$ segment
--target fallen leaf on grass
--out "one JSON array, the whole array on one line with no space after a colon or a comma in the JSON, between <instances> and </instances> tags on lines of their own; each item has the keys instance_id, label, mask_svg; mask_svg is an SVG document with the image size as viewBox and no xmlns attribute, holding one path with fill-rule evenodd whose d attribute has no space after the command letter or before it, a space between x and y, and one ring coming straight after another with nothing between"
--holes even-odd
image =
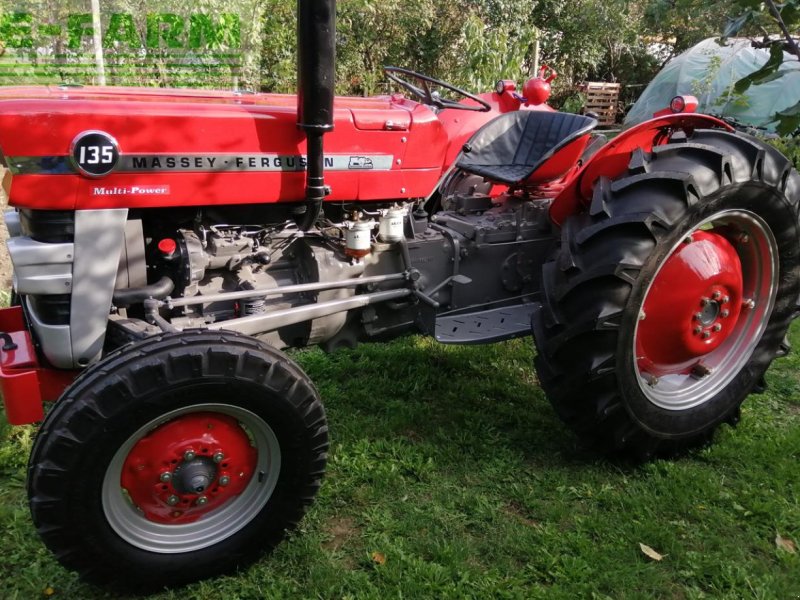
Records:
<instances>
[{"instance_id":1,"label":"fallen leaf on grass","mask_svg":"<svg viewBox=\"0 0 800 600\"><path fill-rule=\"evenodd\" d=\"M384 565L386 562L386 557L383 553L375 551L376 552L372 552L371 557L373 561L374 562L379 565Z\"/></svg>"},{"instance_id":2,"label":"fallen leaf on grass","mask_svg":"<svg viewBox=\"0 0 800 600\"><path fill-rule=\"evenodd\" d=\"M640 542L639 545L640 548L643 553L650 558L655 561L662 561L666 555L662 555L652 548Z\"/></svg>"},{"instance_id":3,"label":"fallen leaf on grass","mask_svg":"<svg viewBox=\"0 0 800 600\"><path fill-rule=\"evenodd\" d=\"M777 534L775 538L775 543L778 548L794 555L797 551L797 547L794 541L790 539L782 537L780 534Z\"/></svg>"},{"instance_id":4,"label":"fallen leaf on grass","mask_svg":"<svg viewBox=\"0 0 800 600\"><path fill-rule=\"evenodd\" d=\"M54 588L53 588L49 586L43 590L43 594L48 597L52 596L55 592Z\"/></svg>"}]
</instances>

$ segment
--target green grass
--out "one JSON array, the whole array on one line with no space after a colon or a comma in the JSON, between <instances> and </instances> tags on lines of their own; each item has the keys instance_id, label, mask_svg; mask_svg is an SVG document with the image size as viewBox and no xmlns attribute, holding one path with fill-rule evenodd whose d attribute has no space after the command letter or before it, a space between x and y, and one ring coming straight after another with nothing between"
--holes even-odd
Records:
<instances>
[{"instance_id":1,"label":"green grass","mask_svg":"<svg viewBox=\"0 0 800 600\"><path fill-rule=\"evenodd\" d=\"M776 548L776 533L800 543L800 355L779 360L769 374L769 392L748 399L739 428L722 427L713 446L676 461L657 461L638 467L605 461L580 449L552 412L531 370L532 351L528 339L487 347L445 347L417 337L330 355L312 349L294 354L318 386L327 406L333 440L328 475L317 502L297 532L274 552L243 572L153 596L160 599L313 598L800 598L800 556ZM30 521L24 490L24 467L32 441L33 429L0 427L0 598L41 598L49 591L56 598L105 598L114 596L80 583L75 575L62 569L40 543ZM667 556L659 563L640 551L641 542ZM792 335L800 344L800 327Z\"/></svg>"}]
</instances>

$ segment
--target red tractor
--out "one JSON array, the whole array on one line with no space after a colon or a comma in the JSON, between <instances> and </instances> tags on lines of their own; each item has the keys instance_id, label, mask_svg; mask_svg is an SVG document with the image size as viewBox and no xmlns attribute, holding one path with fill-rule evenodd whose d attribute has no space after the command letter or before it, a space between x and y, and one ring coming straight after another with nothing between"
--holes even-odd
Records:
<instances>
[{"instance_id":1,"label":"red tractor","mask_svg":"<svg viewBox=\"0 0 800 600\"><path fill-rule=\"evenodd\" d=\"M712 117L674 110L624 132L609 143L592 133L596 120L532 105L508 80L481 96L402 68L386 68L386 75L406 93L369 98L334 98L334 0L298 0L299 92L296 96L117 88L8 88L0 91L0 157L13 175L6 221L15 273L12 307L0 312L0 379L8 419L15 424L42 422L30 460L28 488L33 519L45 543L64 565L91 580L135 588L174 585L229 570L275 545L301 519L320 486L329 445L325 413L314 384L281 349L317 344L328 350L417 332L445 343L480 344L534 334L540 382L560 417L587 443L602 450L644 457L702 444L722 422L736 422L743 399L760 387L772 359L788 351L783 336L798 311L800 178L784 155ZM45 417L43 402L56 401Z\"/></svg>"}]
</instances>

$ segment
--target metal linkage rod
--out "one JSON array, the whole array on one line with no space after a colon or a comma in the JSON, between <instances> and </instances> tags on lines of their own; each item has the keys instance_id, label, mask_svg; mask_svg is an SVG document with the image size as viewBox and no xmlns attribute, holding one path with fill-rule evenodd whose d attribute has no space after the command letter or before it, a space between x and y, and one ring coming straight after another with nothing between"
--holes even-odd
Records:
<instances>
[{"instance_id":1,"label":"metal linkage rod","mask_svg":"<svg viewBox=\"0 0 800 600\"><path fill-rule=\"evenodd\" d=\"M404 272L394 274L348 279L332 282L323 282L283 286L276 288L271 288L203 295L175 299L167 298L160 302L157 306L165 306L169 308L173 308L222 301L228 301L252 298L258 298L295 293L314 292L345 288L396 281L404 281L408 278Z\"/></svg>"},{"instance_id":2,"label":"metal linkage rod","mask_svg":"<svg viewBox=\"0 0 800 600\"><path fill-rule=\"evenodd\" d=\"M364 307L370 305L397 299L412 295L412 290L405 288L358 295L351 298L312 304L233 319L211 324L206 327L211 330L231 330L250 335L269 332L290 325L329 316L337 313Z\"/></svg>"}]
</instances>

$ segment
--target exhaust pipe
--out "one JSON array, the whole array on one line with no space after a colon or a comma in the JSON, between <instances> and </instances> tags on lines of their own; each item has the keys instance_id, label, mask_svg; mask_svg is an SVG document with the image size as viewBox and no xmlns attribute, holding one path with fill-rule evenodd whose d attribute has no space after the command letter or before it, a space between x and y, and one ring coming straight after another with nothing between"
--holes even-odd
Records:
<instances>
[{"instance_id":1,"label":"exhaust pipe","mask_svg":"<svg viewBox=\"0 0 800 600\"><path fill-rule=\"evenodd\" d=\"M298 127L305 132L307 140L307 165L305 194L306 212L300 225L302 230L308 230L313 226L319 216L327 190L324 181L324 162L323 135L333 129L333 105L335 81L335 0L297 0L298 44Z\"/></svg>"}]
</instances>

